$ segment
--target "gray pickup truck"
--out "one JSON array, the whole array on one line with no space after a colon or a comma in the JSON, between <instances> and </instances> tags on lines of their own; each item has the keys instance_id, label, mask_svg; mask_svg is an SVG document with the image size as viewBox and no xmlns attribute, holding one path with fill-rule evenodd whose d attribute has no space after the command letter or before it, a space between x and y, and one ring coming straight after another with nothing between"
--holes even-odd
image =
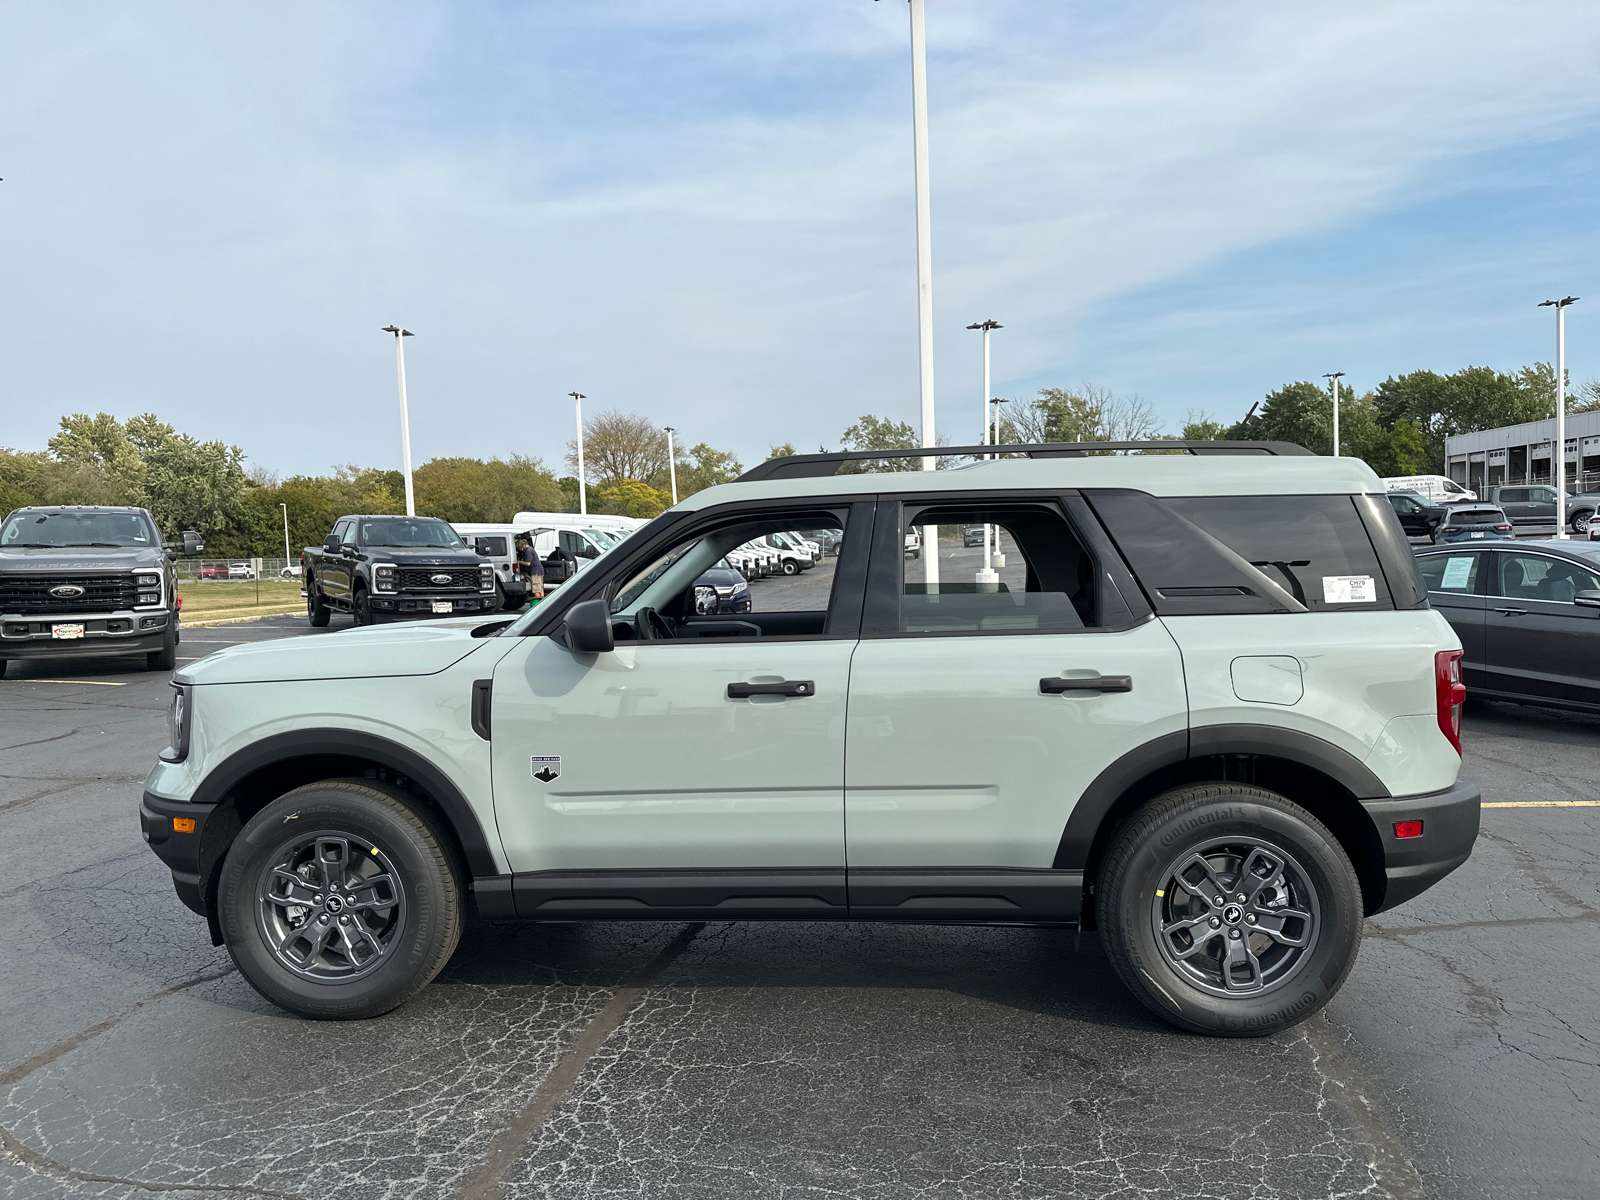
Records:
<instances>
[{"instance_id":1,"label":"gray pickup truck","mask_svg":"<svg viewBox=\"0 0 1600 1200\"><path fill-rule=\"evenodd\" d=\"M1484 502L1501 508L1513 525L1520 529L1555 526L1556 489L1550 484L1524 484L1479 488L1480 495ZM1600 493L1589 492L1566 497L1564 519L1571 532L1581 537L1588 535L1589 525L1600 505Z\"/></svg>"},{"instance_id":2,"label":"gray pickup truck","mask_svg":"<svg viewBox=\"0 0 1600 1200\"><path fill-rule=\"evenodd\" d=\"M192 558L204 549L198 533L186 530L181 543L163 543L154 517L146 509L120 506L46 506L21 508L10 513L0 527L0 676L12 659L144 655L149 670L171 670L175 666L179 616L174 573L174 550Z\"/></svg>"},{"instance_id":3,"label":"gray pickup truck","mask_svg":"<svg viewBox=\"0 0 1600 1200\"><path fill-rule=\"evenodd\" d=\"M492 612L499 606L493 564L478 555L447 522L437 518L388 515L349 515L339 519L321 547L305 547L301 559L308 618L312 627L327 627L333 610L351 612L356 625Z\"/></svg>"}]
</instances>

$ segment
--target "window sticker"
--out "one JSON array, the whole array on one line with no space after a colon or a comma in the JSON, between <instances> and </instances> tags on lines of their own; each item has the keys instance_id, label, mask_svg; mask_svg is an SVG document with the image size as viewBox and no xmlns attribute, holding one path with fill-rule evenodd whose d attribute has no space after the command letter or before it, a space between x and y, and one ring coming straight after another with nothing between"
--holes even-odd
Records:
<instances>
[{"instance_id":1,"label":"window sticker","mask_svg":"<svg viewBox=\"0 0 1600 1200\"><path fill-rule=\"evenodd\" d=\"M1376 603L1376 598L1374 577L1370 575L1339 575L1322 577L1324 596L1324 602L1330 604L1365 603Z\"/></svg>"},{"instance_id":2,"label":"window sticker","mask_svg":"<svg viewBox=\"0 0 1600 1200\"><path fill-rule=\"evenodd\" d=\"M1466 587L1470 573L1472 562L1471 556L1452 557L1447 561L1440 584L1441 590L1458 590Z\"/></svg>"}]
</instances>

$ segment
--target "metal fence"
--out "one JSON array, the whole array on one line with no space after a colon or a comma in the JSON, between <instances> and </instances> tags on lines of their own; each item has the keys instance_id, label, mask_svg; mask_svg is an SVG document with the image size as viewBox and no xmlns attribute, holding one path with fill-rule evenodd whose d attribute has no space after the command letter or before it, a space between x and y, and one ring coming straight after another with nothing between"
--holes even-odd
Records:
<instances>
[{"instance_id":1,"label":"metal fence","mask_svg":"<svg viewBox=\"0 0 1600 1200\"><path fill-rule=\"evenodd\" d=\"M201 583L214 581L299 580L299 559L286 560L281 558L187 559L179 558L174 566L178 579Z\"/></svg>"}]
</instances>

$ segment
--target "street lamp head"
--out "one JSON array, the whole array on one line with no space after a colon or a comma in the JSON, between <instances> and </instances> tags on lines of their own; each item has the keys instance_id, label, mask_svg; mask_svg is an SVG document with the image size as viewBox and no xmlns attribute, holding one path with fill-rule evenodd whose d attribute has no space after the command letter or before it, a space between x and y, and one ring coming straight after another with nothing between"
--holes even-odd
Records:
<instances>
[{"instance_id":1,"label":"street lamp head","mask_svg":"<svg viewBox=\"0 0 1600 1200\"><path fill-rule=\"evenodd\" d=\"M574 391L567 394L576 400L587 398L584 394Z\"/></svg>"},{"instance_id":2,"label":"street lamp head","mask_svg":"<svg viewBox=\"0 0 1600 1200\"><path fill-rule=\"evenodd\" d=\"M1538 303L1538 307L1554 306L1558 308L1563 308L1578 301L1578 297L1569 296L1558 300L1548 300Z\"/></svg>"},{"instance_id":3,"label":"street lamp head","mask_svg":"<svg viewBox=\"0 0 1600 1200\"><path fill-rule=\"evenodd\" d=\"M1344 377L1345 373L1341 371L1329 373L1324 373L1324 378L1335 379Z\"/></svg>"},{"instance_id":4,"label":"street lamp head","mask_svg":"<svg viewBox=\"0 0 1600 1200\"><path fill-rule=\"evenodd\" d=\"M392 333L397 337L414 336L414 334L410 331L395 325L390 325L382 328L382 331Z\"/></svg>"},{"instance_id":5,"label":"street lamp head","mask_svg":"<svg viewBox=\"0 0 1600 1200\"><path fill-rule=\"evenodd\" d=\"M1001 324L991 319L986 319L985 321L968 325L966 328L970 330L990 330L1004 328Z\"/></svg>"},{"instance_id":6,"label":"street lamp head","mask_svg":"<svg viewBox=\"0 0 1600 1200\"><path fill-rule=\"evenodd\" d=\"M675 427L663 427L664 431L670 434L676 432Z\"/></svg>"}]
</instances>

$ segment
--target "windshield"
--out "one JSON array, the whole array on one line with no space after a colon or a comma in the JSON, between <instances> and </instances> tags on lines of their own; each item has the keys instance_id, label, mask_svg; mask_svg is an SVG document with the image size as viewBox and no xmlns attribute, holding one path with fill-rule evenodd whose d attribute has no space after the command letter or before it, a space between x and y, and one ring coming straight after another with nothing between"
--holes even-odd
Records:
<instances>
[{"instance_id":1,"label":"windshield","mask_svg":"<svg viewBox=\"0 0 1600 1200\"><path fill-rule=\"evenodd\" d=\"M613 545L619 540L613 535L606 531L585 528L581 532L598 546L602 548L608 548Z\"/></svg>"},{"instance_id":2,"label":"windshield","mask_svg":"<svg viewBox=\"0 0 1600 1200\"><path fill-rule=\"evenodd\" d=\"M360 543L367 546L460 549L466 549L465 543L449 524L440 519L388 517L362 520L360 524Z\"/></svg>"},{"instance_id":3,"label":"windshield","mask_svg":"<svg viewBox=\"0 0 1600 1200\"><path fill-rule=\"evenodd\" d=\"M92 547L118 548L129 547L145 548L159 545L159 540L142 514L133 512L48 512L35 510L14 513L0 533L0 545L27 548Z\"/></svg>"}]
</instances>

